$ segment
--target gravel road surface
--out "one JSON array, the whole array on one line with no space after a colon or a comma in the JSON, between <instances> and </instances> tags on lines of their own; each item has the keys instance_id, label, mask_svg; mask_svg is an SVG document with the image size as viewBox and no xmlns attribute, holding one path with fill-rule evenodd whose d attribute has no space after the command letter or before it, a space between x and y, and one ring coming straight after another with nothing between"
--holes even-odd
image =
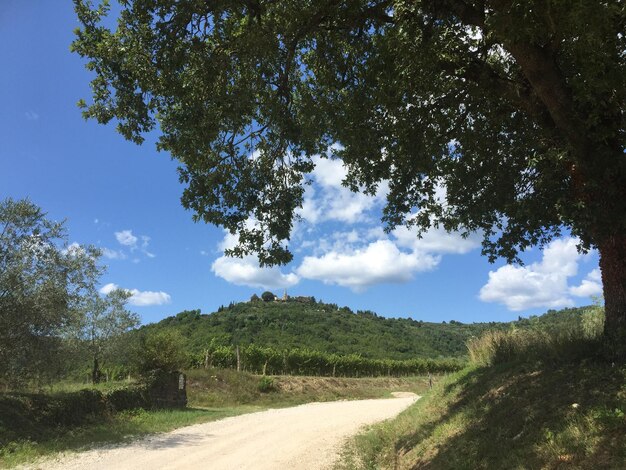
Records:
<instances>
[{"instance_id":1,"label":"gravel road surface","mask_svg":"<svg viewBox=\"0 0 626 470\"><path fill-rule=\"evenodd\" d=\"M172 432L150 436L125 445L96 449L43 462L31 468L60 469L114 470L135 469L191 469L232 470L236 469L271 470L293 469L298 470L319 470L331 467L338 457L338 453L346 439L358 432L361 427L393 417L420 398L412 393L396 392L395 398L317 403L312 403L291 408L277 409L237 416L217 421L181 428Z\"/></svg>"}]
</instances>

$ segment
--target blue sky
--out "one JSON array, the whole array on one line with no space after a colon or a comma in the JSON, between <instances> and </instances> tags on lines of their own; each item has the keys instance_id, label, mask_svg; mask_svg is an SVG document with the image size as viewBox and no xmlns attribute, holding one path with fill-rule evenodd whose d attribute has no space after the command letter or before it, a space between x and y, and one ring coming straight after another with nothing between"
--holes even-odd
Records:
<instances>
[{"instance_id":1,"label":"blue sky","mask_svg":"<svg viewBox=\"0 0 626 470\"><path fill-rule=\"evenodd\" d=\"M126 141L109 126L84 121L75 103L81 98L90 99L89 74L81 58L68 52L77 24L70 1L1 0L0 5L0 44L2 105L0 109L0 197L29 198L56 220L66 219L70 243L92 244L104 250L102 262L109 267L100 284L104 292L113 285L133 291L130 308L140 314L143 322L151 322L190 308L208 313L232 301L242 301L268 288L278 294L307 295L356 309L370 309L382 315L436 321L506 321L560 307L590 304L590 295L600 293L597 254L578 255L575 240L565 237L552 243L543 253L535 248L524 255L525 267L507 266L502 260L490 265L481 255L478 241L434 231L419 241L406 229L385 235L378 220L385 190L375 198L351 193L340 185L343 170L338 162L320 159L302 213L306 221L297 225L290 244L296 258L288 267L260 270L253 256L243 260L223 258L223 249L234 242L221 228L191 222L192 214L181 207L179 200L183 188L178 181L177 165L166 153L158 153L149 138L141 147Z\"/></svg>"}]
</instances>

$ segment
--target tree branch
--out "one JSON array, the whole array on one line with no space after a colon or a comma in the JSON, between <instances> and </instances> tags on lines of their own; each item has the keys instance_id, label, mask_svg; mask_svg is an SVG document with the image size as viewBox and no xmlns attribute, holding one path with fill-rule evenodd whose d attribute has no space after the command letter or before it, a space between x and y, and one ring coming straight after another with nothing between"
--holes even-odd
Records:
<instances>
[{"instance_id":1,"label":"tree branch","mask_svg":"<svg viewBox=\"0 0 626 470\"><path fill-rule=\"evenodd\" d=\"M513 56L538 97L544 104L556 126L563 132L576 151L581 156L587 155L591 149L591 144L586 136L585 127L577 112L570 92L560 72L552 55L545 48L528 43L516 42L505 42L505 46Z\"/></svg>"}]
</instances>

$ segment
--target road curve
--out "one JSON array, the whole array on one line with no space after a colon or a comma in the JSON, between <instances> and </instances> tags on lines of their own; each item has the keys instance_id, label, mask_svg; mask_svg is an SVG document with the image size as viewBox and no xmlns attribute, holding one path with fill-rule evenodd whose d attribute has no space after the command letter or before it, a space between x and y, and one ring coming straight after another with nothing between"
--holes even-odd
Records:
<instances>
[{"instance_id":1,"label":"road curve","mask_svg":"<svg viewBox=\"0 0 626 470\"><path fill-rule=\"evenodd\" d=\"M316 403L312 403L290 408L275 409L228 418L222 420L180 428L172 432L150 436L126 445L96 449L40 463L30 468L107 470L144 469L187 469L204 468L214 470L252 469L257 470L278 470L282 469L317 470L332 467L338 456L338 452L346 438L357 433L362 426L391 418L416 401L419 397L410 393L396 393L396 398Z\"/></svg>"}]
</instances>

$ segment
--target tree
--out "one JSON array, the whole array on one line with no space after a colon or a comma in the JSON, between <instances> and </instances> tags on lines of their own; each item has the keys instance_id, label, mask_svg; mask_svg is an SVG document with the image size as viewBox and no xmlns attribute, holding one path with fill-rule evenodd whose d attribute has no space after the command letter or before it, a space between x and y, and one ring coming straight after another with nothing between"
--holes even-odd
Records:
<instances>
[{"instance_id":1,"label":"tree","mask_svg":"<svg viewBox=\"0 0 626 470\"><path fill-rule=\"evenodd\" d=\"M261 296L262 300L266 302L270 302L275 300L275 296L272 292L268 291L264 291Z\"/></svg>"},{"instance_id":2,"label":"tree","mask_svg":"<svg viewBox=\"0 0 626 470\"><path fill-rule=\"evenodd\" d=\"M84 341L89 353L92 365L91 371L92 383L99 383L102 376L101 369L102 363L111 357L121 346L122 335L139 324L138 314L128 311L125 307L127 301L131 297L131 293L123 289L114 289L103 297L93 290L90 296L84 298L83 312L78 333L78 338Z\"/></svg>"},{"instance_id":3,"label":"tree","mask_svg":"<svg viewBox=\"0 0 626 470\"><path fill-rule=\"evenodd\" d=\"M20 381L32 376L54 375L67 332L81 319L79 307L84 295L91 289L102 271L96 264L99 254L95 248L67 244L67 237L63 222L50 221L41 209L27 199L15 201L9 198L0 202L0 377L10 381Z\"/></svg>"},{"instance_id":4,"label":"tree","mask_svg":"<svg viewBox=\"0 0 626 470\"><path fill-rule=\"evenodd\" d=\"M349 171L345 184L355 191L375 192L383 181L389 185L383 221L389 230L402 223L425 231L432 226L484 235L483 250L492 262L497 256L519 262L518 253L533 245L543 246L565 230L579 237L582 249L599 249L606 311L606 334L626 335L626 168L624 118L626 91L626 9L622 2L473 0L375 0L188 2L153 0L124 2L115 33L102 22L108 7L93 8L86 0L74 0L81 24L72 50L89 59L87 67L95 73L92 104L81 103L85 116L104 124L115 118L123 136L138 143L159 124L162 132L157 146L181 162L182 206L195 211L194 217L239 233L239 245L228 254L258 253L261 264L285 263L292 258L284 242L289 239L295 209L302 205L305 175L313 169L312 155L321 154L341 159Z\"/></svg>"},{"instance_id":5,"label":"tree","mask_svg":"<svg viewBox=\"0 0 626 470\"><path fill-rule=\"evenodd\" d=\"M147 334L142 341L140 370L143 374L155 371L170 372L175 372L186 366L189 359L186 352L186 340L179 331L168 329Z\"/></svg>"}]
</instances>

